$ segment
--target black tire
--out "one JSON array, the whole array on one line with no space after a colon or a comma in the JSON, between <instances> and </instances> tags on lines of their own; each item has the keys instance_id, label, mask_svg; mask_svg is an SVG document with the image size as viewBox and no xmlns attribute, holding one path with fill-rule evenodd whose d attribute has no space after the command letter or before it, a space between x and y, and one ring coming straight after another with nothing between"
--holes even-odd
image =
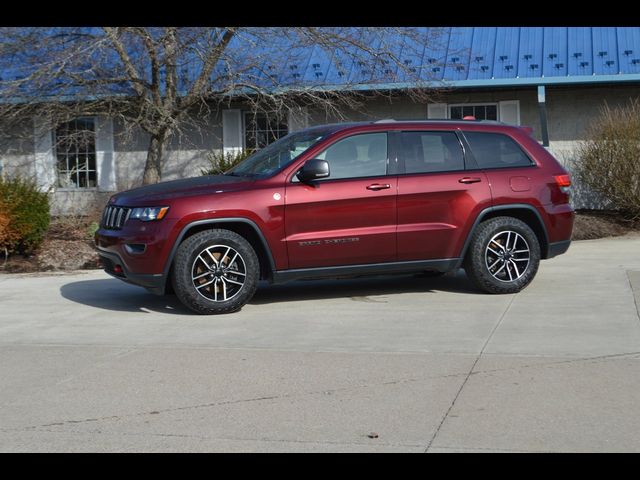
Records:
<instances>
[{"instance_id":1,"label":"black tire","mask_svg":"<svg viewBox=\"0 0 640 480\"><path fill-rule=\"evenodd\" d=\"M238 311L252 298L256 291L260 273L259 259L248 241L240 235L228 230L216 229L199 232L188 238L179 246L173 263L172 285L178 297L185 306L200 314L222 314ZM210 263L210 267L206 267L206 261Z\"/></svg>"},{"instance_id":2,"label":"black tire","mask_svg":"<svg viewBox=\"0 0 640 480\"><path fill-rule=\"evenodd\" d=\"M512 217L496 217L481 223L473 234L465 259L463 266L468 276L475 286L484 292L496 294L504 294L517 293L527 286L534 278L538 270L540 259L540 246L537 236L525 222ZM508 248L503 248L506 242ZM529 249L527 254L524 249Z\"/></svg>"}]
</instances>

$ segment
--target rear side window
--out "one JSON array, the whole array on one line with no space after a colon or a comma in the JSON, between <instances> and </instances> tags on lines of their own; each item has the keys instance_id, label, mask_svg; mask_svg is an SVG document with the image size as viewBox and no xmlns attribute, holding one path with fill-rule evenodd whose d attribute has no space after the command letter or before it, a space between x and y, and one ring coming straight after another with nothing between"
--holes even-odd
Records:
<instances>
[{"instance_id":1,"label":"rear side window","mask_svg":"<svg viewBox=\"0 0 640 480\"><path fill-rule=\"evenodd\" d=\"M462 149L459 140L454 132L403 132L401 142L402 154L404 159L405 173L424 173L450 171L464 170L464 159Z\"/></svg>"},{"instance_id":2,"label":"rear side window","mask_svg":"<svg viewBox=\"0 0 640 480\"><path fill-rule=\"evenodd\" d=\"M475 132L464 132L464 135L469 143L472 152L480 168L485 169L512 167L530 166L534 164L514 140L507 135L495 133Z\"/></svg>"}]
</instances>

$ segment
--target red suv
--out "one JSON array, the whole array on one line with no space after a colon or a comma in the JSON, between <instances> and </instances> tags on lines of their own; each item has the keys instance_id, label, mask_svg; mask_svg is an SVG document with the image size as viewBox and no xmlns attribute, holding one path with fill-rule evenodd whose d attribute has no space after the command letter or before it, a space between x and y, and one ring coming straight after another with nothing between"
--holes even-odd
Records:
<instances>
[{"instance_id":1,"label":"red suv","mask_svg":"<svg viewBox=\"0 0 640 480\"><path fill-rule=\"evenodd\" d=\"M565 252L570 244L574 213L569 203L570 178L565 170L530 134L530 129L485 121L383 121L319 126L293 133L262 149L223 175L190 178L146 186L116 194L110 199L95 239L104 267L109 274L161 295L173 289L185 306L202 314L235 312L251 299L261 278L277 283L298 279L337 277L418 271L445 272L463 267L478 289L491 293L515 293L531 283L541 261Z\"/></svg>"}]
</instances>

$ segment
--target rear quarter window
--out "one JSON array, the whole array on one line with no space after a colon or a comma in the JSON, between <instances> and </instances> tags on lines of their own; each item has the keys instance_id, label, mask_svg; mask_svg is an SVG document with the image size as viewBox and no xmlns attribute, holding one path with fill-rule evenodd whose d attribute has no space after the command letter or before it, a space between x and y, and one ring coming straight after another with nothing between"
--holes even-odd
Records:
<instances>
[{"instance_id":1,"label":"rear quarter window","mask_svg":"<svg viewBox=\"0 0 640 480\"><path fill-rule=\"evenodd\" d=\"M535 164L532 161L517 143L512 138L507 135L498 133L478 132L463 132L466 138L477 163L480 168L487 169L531 166Z\"/></svg>"}]
</instances>

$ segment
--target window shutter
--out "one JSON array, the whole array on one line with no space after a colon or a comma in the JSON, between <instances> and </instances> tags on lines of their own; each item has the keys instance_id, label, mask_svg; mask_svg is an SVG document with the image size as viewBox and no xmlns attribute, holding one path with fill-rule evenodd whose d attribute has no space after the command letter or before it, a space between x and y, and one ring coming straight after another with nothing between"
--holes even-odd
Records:
<instances>
[{"instance_id":1,"label":"window shutter","mask_svg":"<svg viewBox=\"0 0 640 480\"><path fill-rule=\"evenodd\" d=\"M99 191L117 191L116 181L115 160L113 129L113 124L112 119L105 117L98 117L95 119L96 141L96 164L98 184Z\"/></svg>"},{"instance_id":2,"label":"window shutter","mask_svg":"<svg viewBox=\"0 0 640 480\"><path fill-rule=\"evenodd\" d=\"M242 126L242 122L241 111L238 109L230 109L222 111L223 129L223 147L224 153L237 153L243 149Z\"/></svg>"},{"instance_id":3,"label":"window shutter","mask_svg":"<svg viewBox=\"0 0 640 480\"><path fill-rule=\"evenodd\" d=\"M515 100L511 101L503 101L499 102L499 120L504 123L512 124L516 125L520 125L520 115L519 100Z\"/></svg>"},{"instance_id":4,"label":"window shutter","mask_svg":"<svg viewBox=\"0 0 640 480\"><path fill-rule=\"evenodd\" d=\"M441 103L434 103L432 104L428 104L427 109L427 119L448 119L448 113L447 104Z\"/></svg>"},{"instance_id":5,"label":"window shutter","mask_svg":"<svg viewBox=\"0 0 640 480\"><path fill-rule=\"evenodd\" d=\"M293 110L289 112L288 121L288 131L291 132L301 130L308 127L308 113L306 108L301 108L294 111Z\"/></svg>"},{"instance_id":6,"label":"window shutter","mask_svg":"<svg viewBox=\"0 0 640 480\"><path fill-rule=\"evenodd\" d=\"M56 183L56 169L51 126L49 119L44 117L36 117L34 120L34 134L35 166L36 180L39 188L43 191L47 191L55 187Z\"/></svg>"}]
</instances>

